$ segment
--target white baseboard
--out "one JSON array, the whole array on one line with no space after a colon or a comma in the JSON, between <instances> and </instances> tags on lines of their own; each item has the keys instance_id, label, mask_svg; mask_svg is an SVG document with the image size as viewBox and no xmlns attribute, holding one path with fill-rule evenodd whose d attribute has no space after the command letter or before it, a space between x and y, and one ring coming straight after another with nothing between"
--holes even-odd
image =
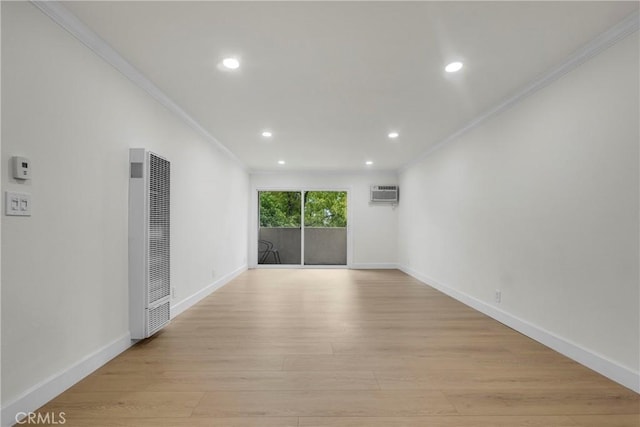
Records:
<instances>
[{"instance_id":1,"label":"white baseboard","mask_svg":"<svg viewBox=\"0 0 640 427\"><path fill-rule=\"evenodd\" d=\"M352 269L397 269L399 268L398 264L394 263L354 263L350 265L351 270Z\"/></svg>"},{"instance_id":2,"label":"white baseboard","mask_svg":"<svg viewBox=\"0 0 640 427\"><path fill-rule=\"evenodd\" d=\"M428 285L475 309L558 352L616 382L640 394L640 372L636 372L592 351L518 317L499 309L476 298L453 288L408 267L400 266L400 270Z\"/></svg>"},{"instance_id":3,"label":"white baseboard","mask_svg":"<svg viewBox=\"0 0 640 427\"><path fill-rule=\"evenodd\" d=\"M5 405L2 409L2 417L1 422L3 427L16 424L16 414L25 413L36 410L96 370L131 346L131 334L127 333L99 349L68 368L32 387L21 396Z\"/></svg>"},{"instance_id":4,"label":"white baseboard","mask_svg":"<svg viewBox=\"0 0 640 427\"><path fill-rule=\"evenodd\" d=\"M223 276L201 290L177 303L171 307L171 318L174 318L212 293L223 286L236 277L248 269L246 264L231 272Z\"/></svg>"}]
</instances>

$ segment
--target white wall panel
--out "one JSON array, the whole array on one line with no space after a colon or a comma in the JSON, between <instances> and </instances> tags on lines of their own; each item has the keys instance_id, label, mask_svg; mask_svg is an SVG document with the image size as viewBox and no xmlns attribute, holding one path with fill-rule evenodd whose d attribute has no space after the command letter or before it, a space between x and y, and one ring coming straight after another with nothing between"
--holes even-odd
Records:
<instances>
[{"instance_id":1,"label":"white wall panel","mask_svg":"<svg viewBox=\"0 0 640 427\"><path fill-rule=\"evenodd\" d=\"M219 279L234 272L246 265L249 176L238 164L208 142L28 2L2 2L2 165L13 155L23 155L32 159L33 178L25 183L14 181L3 167L2 190L23 191L32 194L33 212L31 217L2 217L2 396L4 405L24 395L29 389L63 372L128 332L127 235L128 149L142 146L171 160L172 283L176 290L175 304L188 300Z\"/></svg>"},{"instance_id":2,"label":"white wall panel","mask_svg":"<svg viewBox=\"0 0 640 427\"><path fill-rule=\"evenodd\" d=\"M502 301L498 309L632 372L638 373L640 324L639 291L639 133L638 36L635 32L544 89L450 143L400 174L403 202L399 207L399 260L403 267L486 304L494 305L494 291L502 290Z\"/></svg>"}]
</instances>

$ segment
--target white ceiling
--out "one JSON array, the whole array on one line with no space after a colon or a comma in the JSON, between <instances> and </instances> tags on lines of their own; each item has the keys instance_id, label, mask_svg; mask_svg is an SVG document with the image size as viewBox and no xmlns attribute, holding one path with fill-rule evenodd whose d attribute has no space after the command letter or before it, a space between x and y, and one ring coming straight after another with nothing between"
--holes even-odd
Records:
<instances>
[{"instance_id":1,"label":"white ceiling","mask_svg":"<svg viewBox=\"0 0 640 427\"><path fill-rule=\"evenodd\" d=\"M301 2L154 2L81 2L64 2L64 4L252 170L396 170L557 65L589 41L638 9L638 2ZM235 72L219 70L219 62L226 56L237 56L242 64ZM464 69L458 74L445 74L443 67L454 59L464 61ZM393 143L386 137L391 130L401 134ZM274 136L266 140L260 133L269 128ZM284 166L276 164L281 158L287 162ZM365 167L366 159L375 163Z\"/></svg>"}]
</instances>

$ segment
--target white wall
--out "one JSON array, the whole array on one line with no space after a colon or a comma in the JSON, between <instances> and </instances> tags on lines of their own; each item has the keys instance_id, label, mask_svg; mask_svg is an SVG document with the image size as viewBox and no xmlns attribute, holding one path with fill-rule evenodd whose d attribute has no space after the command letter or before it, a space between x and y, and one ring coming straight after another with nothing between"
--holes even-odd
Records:
<instances>
[{"instance_id":1,"label":"white wall","mask_svg":"<svg viewBox=\"0 0 640 427\"><path fill-rule=\"evenodd\" d=\"M555 337L569 347L579 350L619 372L628 385L637 389L639 351L639 167L638 36L635 32L544 89L437 151L399 175L404 201L399 207L399 261L405 270L484 308L494 306L494 290L502 289L502 302L494 312Z\"/></svg>"},{"instance_id":2,"label":"white wall","mask_svg":"<svg viewBox=\"0 0 640 427\"><path fill-rule=\"evenodd\" d=\"M28 218L2 216L2 387L3 407L21 397L105 347L128 336L127 249L128 148L145 147L169 159L172 167L172 282L177 294L172 303L177 304L246 266L249 176L244 170L27 2L2 2L2 165L8 165L10 156L25 155L32 160L33 178L25 183L16 182L3 167L2 189L32 193L33 215Z\"/></svg>"},{"instance_id":3,"label":"white wall","mask_svg":"<svg viewBox=\"0 0 640 427\"><path fill-rule=\"evenodd\" d=\"M251 173L251 211L249 227L250 236L249 249L249 264L255 267L257 256L257 234L258 190L281 190L285 189L326 190L349 190L348 209L351 247L348 256L349 265L354 268L387 268L397 266L397 211L391 205L369 205L369 193L371 185L397 184L397 175L392 172L372 172L356 173L305 173L301 172L279 173ZM404 203L401 188L400 204Z\"/></svg>"},{"instance_id":4,"label":"white wall","mask_svg":"<svg viewBox=\"0 0 640 427\"><path fill-rule=\"evenodd\" d=\"M2 304L2 297L1 299L2 291L2 286L1 261L0 264L0 382L1 382L2 375L2 312L1 308ZM2 388L0 385L0 422L2 422ZM0 30L0 70L2 70L2 61L1 57L2 45L2 36ZM0 104L0 130L2 129L2 114L1 101ZM0 178L5 169L2 166L3 162L0 161ZM2 216L0 213L0 242L1 240L1 230ZM2 96L1 78L0 81L0 100ZM0 24L2 19L2 9L0 6ZM2 137L0 132L0 152L2 145ZM0 246L0 261L1 259L1 244Z\"/></svg>"}]
</instances>

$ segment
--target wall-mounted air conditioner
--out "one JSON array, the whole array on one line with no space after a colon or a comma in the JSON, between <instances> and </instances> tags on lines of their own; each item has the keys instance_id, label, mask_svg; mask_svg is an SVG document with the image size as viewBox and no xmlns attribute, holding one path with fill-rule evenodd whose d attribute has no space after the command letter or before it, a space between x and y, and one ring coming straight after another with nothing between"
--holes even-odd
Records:
<instances>
[{"instance_id":1,"label":"wall-mounted air conditioner","mask_svg":"<svg viewBox=\"0 0 640 427\"><path fill-rule=\"evenodd\" d=\"M130 149L129 212L129 258L130 330L132 339L142 339L151 336L169 322L170 318L170 163L165 159L144 149Z\"/></svg>"},{"instance_id":2,"label":"wall-mounted air conditioner","mask_svg":"<svg viewBox=\"0 0 640 427\"><path fill-rule=\"evenodd\" d=\"M370 203L388 203L397 204L399 200L399 187L395 185L379 185L375 186L371 186L370 193Z\"/></svg>"}]
</instances>

